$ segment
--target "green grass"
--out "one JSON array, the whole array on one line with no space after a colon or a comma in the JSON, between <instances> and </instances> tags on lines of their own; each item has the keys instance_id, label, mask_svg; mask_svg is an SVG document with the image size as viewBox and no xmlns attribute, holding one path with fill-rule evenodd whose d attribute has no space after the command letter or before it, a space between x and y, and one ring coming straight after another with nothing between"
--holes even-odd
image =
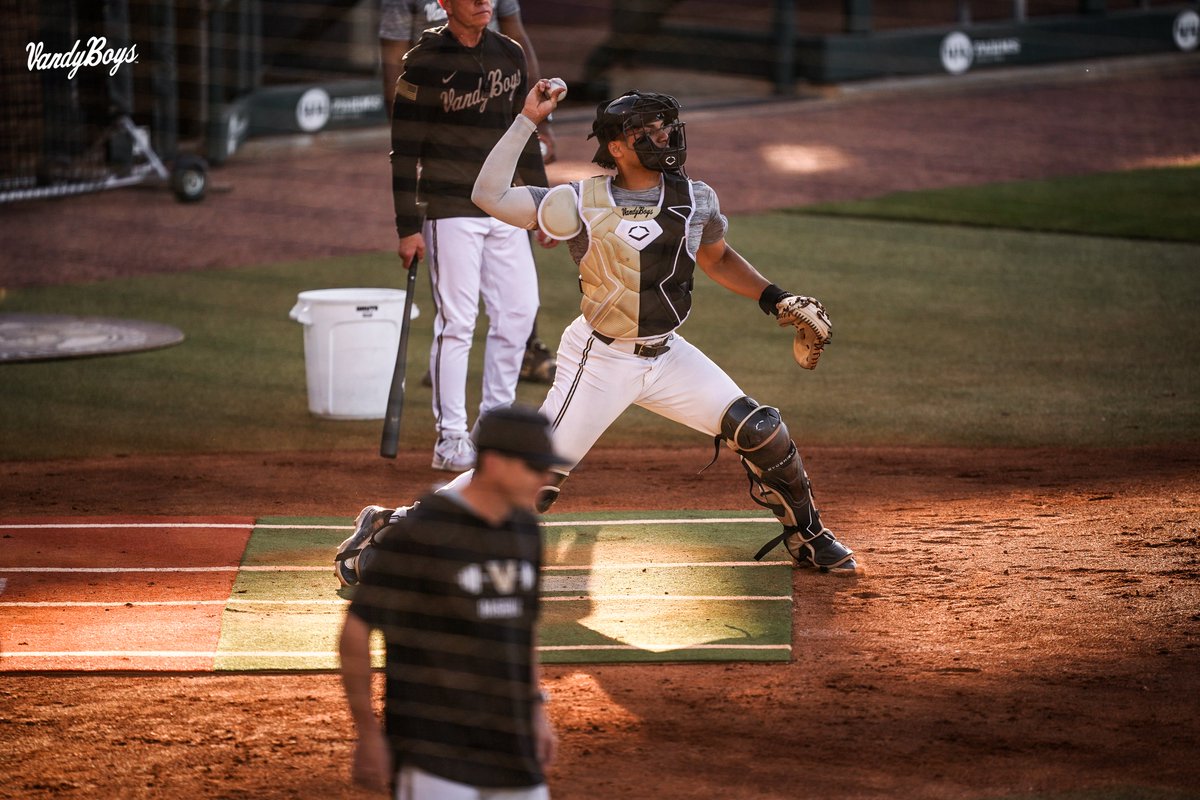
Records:
<instances>
[{"instance_id":1,"label":"green grass","mask_svg":"<svg viewBox=\"0 0 1200 800\"><path fill-rule=\"evenodd\" d=\"M299 263L108 281L89 285L12 290L0 310L141 318L173 325L186 334L182 345L151 352L94 358L0 365L0 458L27 458L146 452L313 450L378 447L380 423L372 421L329 421L308 414L302 326L287 317L300 291L317 288L402 285L394 256L383 253ZM428 283L421 281L416 304L425 312L415 325L410 349L411 379L402 446L431 446L429 390L417 385L427 363L431 331ZM529 401L540 400L539 387L530 387Z\"/></svg>"},{"instance_id":2,"label":"green grass","mask_svg":"<svg viewBox=\"0 0 1200 800\"><path fill-rule=\"evenodd\" d=\"M1200 243L1200 167L1174 167L1080 176L1044 181L1029 181L916 192L900 192L856 202L811 205L797 210L803 213L1008 228L1014 229Z\"/></svg>"},{"instance_id":3,"label":"green grass","mask_svg":"<svg viewBox=\"0 0 1200 800\"><path fill-rule=\"evenodd\" d=\"M875 220L782 212L733 218L729 241L777 284L824 300L834 323L834 339L815 372L801 371L790 358L790 337L747 300L736 298L699 275L693 314L682 330L757 400L780 406L796 439L804 444L1003 446L1126 446L1200 440L1200 247L1193 243L1152 240L1150 223L1175 212L1185 221L1197 212L1195 201L1166 207L1126 238ZM394 255L381 254L10 292L0 311L135 317L175 325L187 335L182 345L146 353L0 366L0 460L151 452L376 451L381 423L323 420L308 414L301 326L287 317L299 291L317 288L401 285ZM420 280L417 302L425 312L414 325L402 448L430 448L433 440L430 390L417 385L428 355L431 319L427 282ZM538 252L542 297L541 332L550 345L578 310L576 271L563 248ZM704 443L704 436L633 408L600 441L599 446ZM1147 176L1162 178L1168 194L1177 171L1157 170L1126 175L1133 188L1122 189L1121 176L1098 176L1113 204L1137 194ZM1073 180L1030 186L1026 194L1054 207L1067 207L1080 197ZM477 408L482 345L476 340L468 409ZM1011 184L972 192L994 195L995 219L1003 219ZM519 400L539 404L546 387L521 384ZM940 191L925 194L937 206Z\"/></svg>"}]
</instances>

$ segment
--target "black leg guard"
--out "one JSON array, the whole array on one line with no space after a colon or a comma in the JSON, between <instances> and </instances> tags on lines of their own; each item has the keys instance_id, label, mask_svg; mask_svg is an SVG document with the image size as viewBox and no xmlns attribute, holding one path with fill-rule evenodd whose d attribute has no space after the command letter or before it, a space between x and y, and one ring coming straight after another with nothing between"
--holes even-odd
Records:
<instances>
[{"instance_id":1,"label":"black leg guard","mask_svg":"<svg viewBox=\"0 0 1200 800\"><path fill-rule=\"evenodd\" d=\"M750 495L755 502L771 510L783 526L783 532L765 545L754 558L759 560L782 542L797 565L818 567L821 571L857 575L858 569L851 550L839 542L823 524L812 496L811 485L797 450L777 409L759 404L751 398L744 396L733 403L723 416L721 427L722 436L739 455L750 481Z\"/></svg>"},{"instance_id":2,"label":"black leg guard","mask_svg":"<svg viewBox=\"0 0 1200 800\"><path fill-rule=\"evenodd\" d=\"M537 497L536 505L536 509L539 514L544 513L549 509L558 498L560 492L560 488L567 478L569 474L552 471L549 474L549 480L547 485L542 487Z\"/></svg>"}]
</instances>

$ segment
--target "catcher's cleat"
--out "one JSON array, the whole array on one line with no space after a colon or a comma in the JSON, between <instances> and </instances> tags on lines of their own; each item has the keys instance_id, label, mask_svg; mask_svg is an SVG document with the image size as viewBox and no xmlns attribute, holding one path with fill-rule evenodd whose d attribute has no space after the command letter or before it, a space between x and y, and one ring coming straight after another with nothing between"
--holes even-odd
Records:
<instances>
[{"instance_id":1,"label":"catcher's cleat","mask_svg":"<svg viewBox=\"0 0 1200 800\"><path fill-rule=\"evenodd\" d=\"M813 567L824 573L845 576L862 576L865 572L855 560L853 551L837 540L828 528L823 528L818 534L806 536L806 532L797 528L785 528L783 543L798 567Z\"/></svg>"},{"instance_id":2,"label":"catcher's cleat","mask_svg":"<svg viewBox=\"0 0 1200 800\"><path fill-rule=\"evenodd\" d=\"M540 339L533 339L527 346L524 356L518 380L535 383L552 384L555 376L557 363L555 357Z\"/></svg>"},{"instance_id":3,"label":"catcher's cleat","mask_svg":"<svg viewBox=\"0 0 1200 800\"><path fill-rule=\"evenodd\" d=\"M334 572L342 586L355 586L359 579L359 556L374 534L388 524L396 510L370 505L361 510L355 520L355 529L351 536L341 543L335 556Z\"/></svg>"}]
</instances>

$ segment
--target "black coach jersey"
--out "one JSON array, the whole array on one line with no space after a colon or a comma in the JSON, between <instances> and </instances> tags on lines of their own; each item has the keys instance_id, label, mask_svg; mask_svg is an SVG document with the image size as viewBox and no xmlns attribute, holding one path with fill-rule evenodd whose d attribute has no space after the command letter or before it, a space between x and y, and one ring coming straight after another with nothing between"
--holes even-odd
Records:
<instances>
[{"instance_id":1,"label":"black coach jersey","mask_svg":"<svg viewBox=\"0 0 1200 800\"><path fill-rule=\"evenodd\" d=\"M522 108L528 89L527 65L520 44L501 34L485 29L476 47L464 47L445 26L424 32L415 47L406 54L404 70L396 86L391 155L397 231L401 238L419 231L416 199L427 202L427 218L487 216L470 199L473 186L485 158ZM518 175L526 185L546 185L547 179L536 137L531 136L518 163Z\"/></svg>"},{"instance_id":2,"label":"black coach jersey","mask_svg":"<svg viewBox=\"0 0 1200 800\"><path fill-rule=\"evenodd\" d=\"M533 727L532 672L542 550L538 520L529 512L516 512L499 527L492 527L451 497L429 493L399 523L385 530L353 596L350 612L383 632L386 645L386 726L398 769L404 763L453 781L481 787L525 787L545 782L537 757Z\"/></svg>"}]
</instances>

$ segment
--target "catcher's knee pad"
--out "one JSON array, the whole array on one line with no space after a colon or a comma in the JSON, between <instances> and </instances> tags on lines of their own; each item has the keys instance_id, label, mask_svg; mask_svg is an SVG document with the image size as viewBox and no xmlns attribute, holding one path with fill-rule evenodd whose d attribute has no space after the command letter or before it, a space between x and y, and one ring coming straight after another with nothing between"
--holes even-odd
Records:
<instances>
[{"instance_id":1,"label":"catcher's knee pad","mask_svg":"<svg viewBox=\"0 0 1200 800\"><path fill-rule=\"evenodd\" d=\"M560 488L567 478L569 474L552 471L549 474L549 482L539 490L536 502L536 509L538 513L545 513L553 504L558 498L560 492Z\"/></svg>"},{"instance_id":2,"label":"catcher's knee pad","mask_svg":"<svg viewBox=\"0 0 1200 800\"><path fill-rule=\"evenodd\" d=\"M810 483L795 445L777 408L759 404L747 395L732 403L724 414L721 425L722 436L739 455L750 479L750 495L755 502L771 510L786 528L803 530L807 536L815 536L823 529L812 496Z\"/></svg>"},{"instance_id":3,"label":"catcher's knee pad","mask_svg":"<svg viewBox=\"0 0 1200 800\"><path fill-rule=\"evenodd\" d=\"M792 443L789 434L777 408L760 404L748 396L743 396L731 404L723 414L720 427L722 436L731 448L744 458L764 469L768 468L771 462L784 460Z\"/></svg>"}]
</instances>

